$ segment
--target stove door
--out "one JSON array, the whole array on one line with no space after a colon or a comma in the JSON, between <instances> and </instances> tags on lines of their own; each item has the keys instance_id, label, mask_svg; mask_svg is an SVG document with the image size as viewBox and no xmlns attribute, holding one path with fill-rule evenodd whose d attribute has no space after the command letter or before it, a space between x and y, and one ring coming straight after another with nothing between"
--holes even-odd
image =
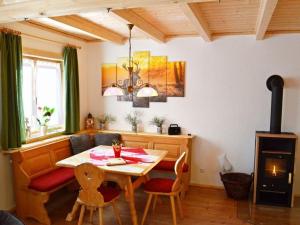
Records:
<instances>
[{"instance_id":1,"label":"stove door","mask_svg":"<svg viewBox=\"0 0 300 225\"><path fill-rule=\"evenodd\" d=\"M292 176L292 172L293 170L292 165L294 165L292 155L287 152L281 153L274 151L262 151L261 156L260 164L259 168L260 168L258 180L259 182L258 184L261 190L265 190L277 192L288 192L291 187L293 177Z\"/></svg>"}]
</instances>

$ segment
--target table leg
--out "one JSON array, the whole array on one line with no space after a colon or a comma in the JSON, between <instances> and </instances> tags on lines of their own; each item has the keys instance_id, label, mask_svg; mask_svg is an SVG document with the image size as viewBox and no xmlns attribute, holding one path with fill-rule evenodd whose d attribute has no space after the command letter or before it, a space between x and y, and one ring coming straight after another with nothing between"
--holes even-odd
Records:
<instances>
[{"instance_id":1,"label":"table leg","mask_svg":"<svg viewBox=\"0 0 300 225\"><path fill-rule=\"evenodd\" d=\"M148 172L144 177L145 181L146 182L150 180L150 177Z\"/></svg>"},{"instance_id":2,"label":"table leg","mask_svg":"<svg viewBox=\"0 0 300 225\"><path fill-rule=\"evenodd\" d=\"M137 215L135 205L134 193L134 189L132 183L131 178L129 175L127 178L127 185L128 199L130 210L132 220L132 224L134 225L138 225L137 219Z\"/></svg>"},{"instance_id":3,"label":"table leg","mask_svg":"<svg viewBox=\"0 0 300 225\"><path fill-rule=\"evenodd\" d=\"M134 190L138 188L143 184L145 183L150 179L148 175L144 175L146 176L141 176L136 179L133 183L133 188Z\"/></svg>"}]
</instances>

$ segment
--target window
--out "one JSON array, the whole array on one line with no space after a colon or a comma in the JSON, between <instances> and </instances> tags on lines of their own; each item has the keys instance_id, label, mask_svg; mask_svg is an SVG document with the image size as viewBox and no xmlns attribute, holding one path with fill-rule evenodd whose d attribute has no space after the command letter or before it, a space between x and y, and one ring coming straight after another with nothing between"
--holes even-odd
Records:
<instances>
[{"instance_id":1,"label":"window","mask_svg":"<svg viewBox=\"0 0 300 225\"><path fill-rule=\"evenodd\" d=\"M31 127L31 131L35 131L39 130L39 125L36 118L38 117L39 113L39 107L48 106L46 107L56 108L47 126L54 129L62 128L64 123L63 111L62 76L61 66L61 62L55 61L47 61L40 59L23 58L23 97L24 115L28 120Z\"/></svg>"}]
</instances>

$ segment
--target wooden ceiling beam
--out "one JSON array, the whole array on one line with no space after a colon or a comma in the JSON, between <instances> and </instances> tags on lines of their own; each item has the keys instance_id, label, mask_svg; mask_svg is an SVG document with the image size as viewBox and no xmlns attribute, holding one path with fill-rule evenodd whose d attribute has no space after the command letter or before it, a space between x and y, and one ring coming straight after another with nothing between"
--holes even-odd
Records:
<instances>
[{"instance_id":1,"label":"wooden ceiling beam","mask_svg":"<svg viewBox=\"0 0 300 225\"><path fill-rule=\"evenodd\" d=\"M215 0L150 0L105 0L101 1L97 0L51 0L41 0L7 1L0 1L0 23L6 23L20 21L24 20L26 18L31 19L45 17L45 16L50 17L68 15L76 14L86 12L93 12L101 10L106 10L107 8L118 9L125 9L143 7L148 7L152 6L173 4L182 3L202 2L217 1Z\"/></svg>"},{"instance_id":2,"label":"wooden ceiling beam","mask_svg":"<svg viewBox=\"0 0 300 225\"><path fill-rule=\"evenodd\" d=\"M278 0L261 0L260 3L260 8L259 8L257 20L256 25L256 40L263 40L267 30L273 14L275 10Z\"/></svg>"},{"instance_id":3,"label":"wooden ceiling beam","mask_svg":"<svg viewBox=\"0 0 300 225\"><path fill-rule=\"evenodd\" d=\"M133 10L129 9L123 9L121 10L113 10L113 13L117 16L129 23L133 24L141 30L148 36L153 39L159 42L164 43L166 42L166 38L165 34L158 29L139 15L134 12Z\"/></svg>"},{"instance_id":4,"label":"wooden ceiling beam","mask_svg":"<svg viewBox=\"0 0 300 225\"><path fill-rule=\"evenodd\" d=\"M200 10L197 6L196 4L186 3L180 5L184 13L190 21L197 31L202 38L206 41L210 41L212 40L211 33L208 28L208 26L207 22L204 18Z\"/></svg>"},{"instance_id":5,"label":"wooden ceiling beam","mask_svg":"<svg viewBox=\"0 0 300 225\"><path fill-rule=\"evenodd\" d=\"M91 41L94 39L91 37L80 35L79 35L72 33L47 25L43 23L31 20L26 21L19 22L17 23L23 24L43 30L54 33L56 33L63 36L70 38L76 39L82 41L89 42L87 41Z\"/></svg>"},{"instance_id":6,"label":"wooden ceiling beam","mask_svg":"<svg viewBox=\"0 0 300 225\"><path fill-rule=\"evenodd\" d=\"M83 18L79 16L73 15L68 16L52 17L50 19L60 22L67 25L81 30L85 32L98 39L110 41L118 44L122 44L126 41L126 37L123 36L100 25Z\"/></svg>"}]
</instances>

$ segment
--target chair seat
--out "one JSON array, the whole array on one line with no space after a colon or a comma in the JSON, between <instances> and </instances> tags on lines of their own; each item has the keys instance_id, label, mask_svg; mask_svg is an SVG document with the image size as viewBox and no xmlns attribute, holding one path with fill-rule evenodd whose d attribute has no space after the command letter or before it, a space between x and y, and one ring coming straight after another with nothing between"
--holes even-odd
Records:
<instances>
[{"instance_id":1,"label":"chair seat","mask_svg":"<svg viewBox=\"0 0 300 225\"><path fill-rule=\"evenodd\" d=\"M120 190L117 188L107 186L103 186L103 185L97 190L103 195L104 201L105 202L109 202L120 195Z\"/></svg>"},{"instance_id":2,"label":"chair seat","mask_svg":"<svg viewBox=\"0 0 300 225\"><path fill-rule=\"evenodd\" d=\"M176 161L169 161L163 160L159 162L154 168L156 170L170 171L174 171L174 169ZM183 165L183 173L188 172L189 168L189 165L185 163Z\"/></svg>"},{"instance_id":3,"label":"chair seat","mask_svg":"<svg viewBox=\"0 0 300 225\"><path fill-rule=\"evenodd\" d=\"M174 181L173 179L161 178L153 178L151 179L145 183L144 187L145 191L151 192L155 192L170 193L172 190L172 188Z\"/></svg>"},{"instance_id":4,"label":"chair seat","mask_svg":"<svg viewBox=\"0 0 300 225\"><path fill-rule=\"evenodd\" d=\"M51 190L52 190L68 181L72 180L74 177L74 170L71 168L59 168L55 170L48 173L32 179L29 185L29 188L38 191L43 192L47 192Z\"/></svg>"}]
</instances>

